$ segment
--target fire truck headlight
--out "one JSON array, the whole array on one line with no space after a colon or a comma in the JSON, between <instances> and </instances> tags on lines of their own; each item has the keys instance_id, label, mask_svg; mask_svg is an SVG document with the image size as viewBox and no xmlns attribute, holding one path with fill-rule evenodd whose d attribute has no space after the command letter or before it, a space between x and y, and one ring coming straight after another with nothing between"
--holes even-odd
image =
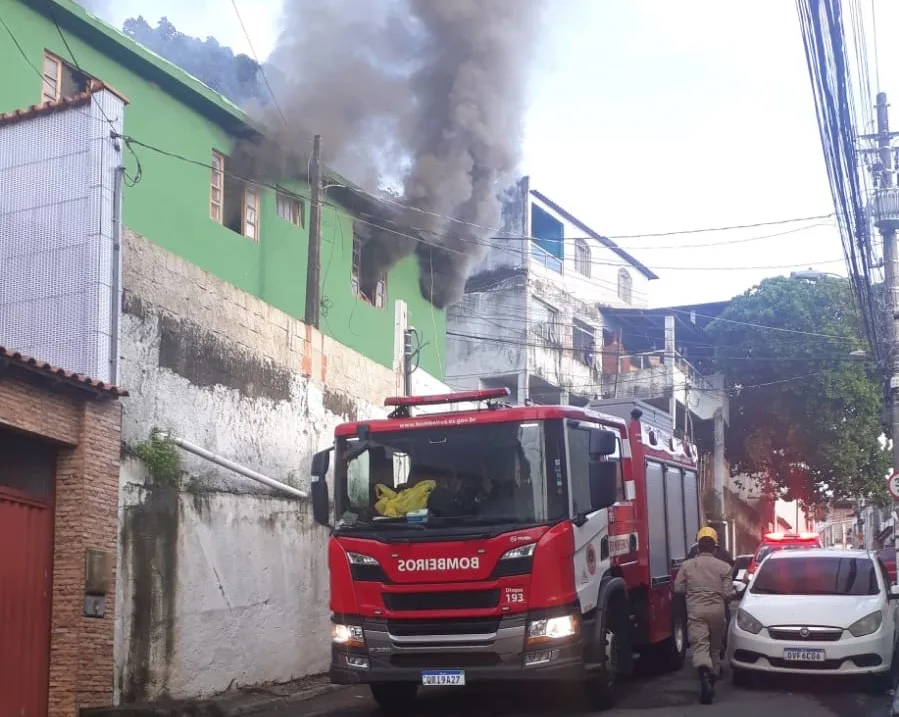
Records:
<instances>
[{"instance_id":1,"label":"fire truck headlight","mask_svg":"<svg viewBox=\"0 0 899 717\"><path fill-rule=\"evenodd\" d=\"M332 624L331 630L332 640L335 644L347 647L364 647L364 633L362 627L358 625Z\"/></svg>"},{"instance_id":2,"label":"fire truck headlight","mask_svg":"<svg viewBox=\"0 0 899 717\"><path fill-rule=\"evenodd\" d=\"M348 559L351 564L358 565L375 566L379 565L378 561L374 558L367 555L351 552L347 552Z\"/></svg>"},{"instance_id":3,"label":"fire truck headlight","mask_svg":"<svg viewBox=\"0 0 899 717\"><path fill-rule=\"evenodd\" d=\"M549 618L533 620L528 624L528 637L527 641L529 645L540 644L563 638L571 637L579 634L580 621L578 616L573 614Z\"/></svg>"},{"instance_id":4,"label":"fire truck headlight","mask_svg":"<svg viewBox=\"0 0 899 717\"><path fill-rule=\"evenodd\" d=\"M516 547L509 550L501 556L500 560L506 560L528 558L533 556L536 547L536 543L533 543Z\"/></svg>"}]
</instances>

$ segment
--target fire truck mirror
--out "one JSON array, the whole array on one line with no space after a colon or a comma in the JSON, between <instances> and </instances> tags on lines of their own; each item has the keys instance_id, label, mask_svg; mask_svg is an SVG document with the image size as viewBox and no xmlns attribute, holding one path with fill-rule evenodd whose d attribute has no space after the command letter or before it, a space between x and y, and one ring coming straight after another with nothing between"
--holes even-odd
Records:
<instances>
[{"instance_id":1,"label":"fire truck mirror","mask_svg":"<svg viewBox=\"0 0 899 717\"><path fill-rule=\"evenodd\" d=\"M616 453L617 449L618 435L612 431L600 430L591 430L590 435L589 452L591 456L608 456Z\"/></svg>"},{"instance_id":2,"label":"fire truck mirror","mask_svg":"<svg viewBox=\"0 0 899 717\"><path fill-rule=\"evenodd\" d=\"M618 464L614 462L591 460L589 466L589 482L591 507L592 511L598 511L609 507L617 501L618 491L618 485L617 481L618 475Z\"/></svg>"},{"instance_id":3,"label":"fire truck mirror","mask_svg":"<svg viewBox=\"0 0 899 717\"><path fill-rule=\"evenodd\" d=\"M327 449L314 454L311 461L311 475L323 480L327 474L329 469L330 455L330 449Z\"/></svg>"},{"instance_id":4,"label":"fire truck mirror","mask_svg":"<svg viewBox=\"0 0 899 717\"><path fill-rule=\"evenodd\" d=\"M329 497L327 484L322 476L311 482L311 493L313 513L313 517L316 522L326 527L330 526L329 520L330 516Z\"/></svg>"}]
</instances>

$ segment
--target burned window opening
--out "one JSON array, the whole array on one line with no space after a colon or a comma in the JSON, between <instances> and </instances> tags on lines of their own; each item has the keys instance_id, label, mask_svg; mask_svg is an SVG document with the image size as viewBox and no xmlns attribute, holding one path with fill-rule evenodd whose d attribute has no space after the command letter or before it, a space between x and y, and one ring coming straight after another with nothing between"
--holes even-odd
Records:
<instances>
[{"instance_id":1,"label":"burned window opening","mask_svg":"<svg viewBox=\"0 0 899 717\"><path fill-rule=\"evenodd\" d=\"M235 232L255 241L259 241L261 195L260 188L228 173L226 167L228 157L213 150L213 155L210 194L210 218Z\"/></svg>"},{"instance_id":2,"label":"burned window opening","mask_svg":"<svg viewBox=\"0 0 899 717\"><path fill-rule=\"evenodd\" d=\"M356 297L377 308L384 309L386 301L386 285L387 281L386 270L374 271L376 263L373 255L376 246L354 230L353 236L352 257L352 291Z\"/></svg>"},{"instance_id":3,"label":"burned window opening","mask_svg":"<svg viewBox=\"0 0 899 717\"><path fill-rule=\"evenodd\" d=\"M70 65L51 53L45 51L43 60L42 73L42 86L41 103L53 102L85 92L89 89L93 78Z\"/></svg>"}]
</instances>

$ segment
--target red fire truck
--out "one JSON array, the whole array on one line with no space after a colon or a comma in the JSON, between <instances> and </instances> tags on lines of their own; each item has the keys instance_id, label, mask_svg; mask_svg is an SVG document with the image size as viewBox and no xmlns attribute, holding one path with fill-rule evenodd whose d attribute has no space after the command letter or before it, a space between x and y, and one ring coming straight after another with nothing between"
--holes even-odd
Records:
<instances>
[{"instance_id":1,"label":"red fire truck","mask_svg":"<svg viewBox=\"0 0 899 717\"><path fill-rule=\"evenodd\" d=\"M650 655L675 670L682 665L686 647L684 609L672 593L673 578L700 526L696 448L671 436L670 418L645 404L600 401L587 407L505 405L506 388L434 396L391 398L384 403L394 409L388 418L339 425L334 446L312 457L314 520L333 529L328 548L332 621L331 681L341 684L368 683L376 701L387 710L411 706L421 685L457 686L479 681L566 680L578 683L596 708L612 705L617 681L633 671L634 661ZM415 407L443 405L449 410L412 416ZM333 452L333 523L327 482ZM455 411L451 405L467 402L475 408Z\"/></svg>"}]
</instances>

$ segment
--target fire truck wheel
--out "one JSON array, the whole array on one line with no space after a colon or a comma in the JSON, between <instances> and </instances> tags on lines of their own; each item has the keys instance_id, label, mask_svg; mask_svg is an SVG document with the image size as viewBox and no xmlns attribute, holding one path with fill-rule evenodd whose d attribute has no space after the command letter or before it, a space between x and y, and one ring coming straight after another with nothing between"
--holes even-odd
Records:
<instances>
[{"instance_id":1,"label":"fire truck wheel","mask_svg":"<svg viewBox=\"0 0 899 717\"><path fill-rule=\"evenodd\" d=\"M418 686L416 683L398 682L388 682L384 683L371 683L369 687L375 702L386 712L399 712L410 709L414 704L416 699Z\"/></svg>"},{"instance_id":2,"label":"fire truck wheel","mask_svg":"<svg viewBox=\"0 0 899 717\"><path fill-rule=\"evenodd\" d=\"M659 667L671 671L678 671L682 668L685 661L687 646L686 618L681 610L675 609L672 616L672 636L659 645Z\"/></svg>"},{"instance_id":3,"label":"fire truck wheel","mask_svg":"<svg viewBox=\"0 0 899 717\"><path fill-rule=\"evenodd\" d=\"M590 673L586 686L588 701L591 707L601 710L613 707L616 701L617 693L617 684L620 644L614 632L610 629L606 629L604 642L605 658L602 663Z\"/></svg>"}]
</instances>

